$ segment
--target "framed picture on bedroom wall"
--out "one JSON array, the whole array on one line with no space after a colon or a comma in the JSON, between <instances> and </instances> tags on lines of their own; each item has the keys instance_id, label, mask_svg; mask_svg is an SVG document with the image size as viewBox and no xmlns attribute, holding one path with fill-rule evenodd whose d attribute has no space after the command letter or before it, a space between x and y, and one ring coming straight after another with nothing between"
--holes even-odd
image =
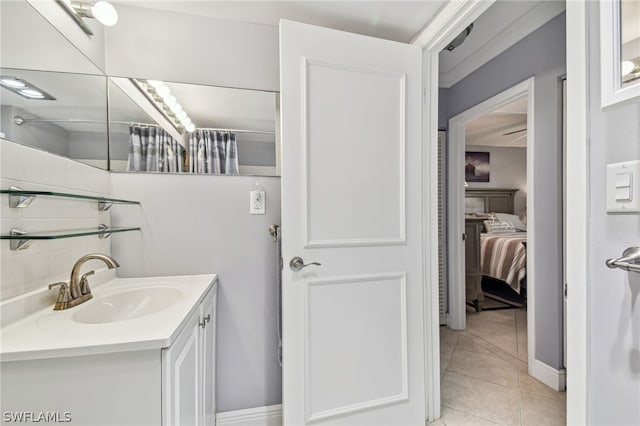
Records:
<instances>
[{"instance_id":1,"label":"framed picture on bedroom wall","mask_svg":"<svg viewBox=\"0 0 640 426\"><path fill-rule=\"evenodd\" d=\"M490 159L489 152L473 152L467 151L465 154L465 182L490 182Z\"/></svg>"}]
</instances>

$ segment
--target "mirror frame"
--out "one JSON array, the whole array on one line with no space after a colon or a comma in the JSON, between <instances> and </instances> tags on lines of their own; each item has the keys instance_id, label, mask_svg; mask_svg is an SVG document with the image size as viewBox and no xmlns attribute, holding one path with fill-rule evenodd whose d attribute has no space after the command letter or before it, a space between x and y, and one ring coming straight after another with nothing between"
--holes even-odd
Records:
<instances>
[{"instance_id":1,"label":"mirror frame","mask_svg":"<svg viewBox=\"0 0 640 426\"><path fill-rule=\"evenodd\" d=\"M640 78L628 86L622 88L621 75L621 24L620 14L621 4L620 0L600 0L600 60L601 82L601 108L604 110L615 106L628 104L636 101L640 99Z\"/></svg>"}]
</instances>

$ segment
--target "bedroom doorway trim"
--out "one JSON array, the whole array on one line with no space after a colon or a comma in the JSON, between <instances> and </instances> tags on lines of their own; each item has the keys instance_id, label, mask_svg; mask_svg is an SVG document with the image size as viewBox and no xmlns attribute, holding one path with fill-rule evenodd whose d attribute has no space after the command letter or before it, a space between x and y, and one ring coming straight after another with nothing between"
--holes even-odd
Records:
<instances>
[{"instance_id":1,"label":"bedroom doorway trim","mask_svg":"<svg viewBox=\"0 0 640 426\"><path fill-rule=\"evenodd\" d=\"M567 286L567 425L582 425L590 423L588 410L589 390L589 347L588 343L589 329L589 303L587 290L590 284L588 276L588 259L590 235L589 228L589 210L590 206L589 187L590 176L589 169L589 129L588 125L589 87L589 45L587 27L590 15L587 1L571 1L566 3L567 105L567 139L566 143L567 157L571 159L566 168L566 185L572 189L565 194L567 208L564 215L572 220L567 221L566 237L567 241L566 275Z\"/></svg>"},{"instance_id":2,"label":"bedroom doorway trim","mask_svg":"<svg viewBox=\"0 0 640 426\"><path fill-rule=\"evenodd\" d=\"M448 192L449 196L448 204L449 214L448 228L449 302L450 311L447 318L447 325L454 330L464 330L466 326L465 275L465 256L462 236L464 232L465 195L464 184L464 156L466 143L465 128L470 121L526 96L527 100L527 209L527 319L528 363L530 370L535 365L535 279L534 272L535 239L535 218L534 197L535 191L533 175L535 137L534 114L534 91L535 77L531 77L457 115L449 120Z\"/></svg>"},{"instance_id":3,"label":"bedroom doorway trim","mask_svg":"<svg viewBox=\"0 0 640 426\"><path fill-rule=\"evenodd\" d=\"M440 11L410 43L423 47L423 137L424 145L422 163L423 176L431 185L422 185L423 249L424 308L425 334L424 342L425 372L426 420L431 421L440 417L441 400L440 395L440 374L438 272L438 261L437 238L431 238L437 235L438 224L437 217L437 204L430 201L437 199L437 179L438 175L437 160L438 128L438 86L439 54L447 45L452 40L491 6L496 0L463 0L454 2L447 2Z\"/></svg>"}]
</instances>

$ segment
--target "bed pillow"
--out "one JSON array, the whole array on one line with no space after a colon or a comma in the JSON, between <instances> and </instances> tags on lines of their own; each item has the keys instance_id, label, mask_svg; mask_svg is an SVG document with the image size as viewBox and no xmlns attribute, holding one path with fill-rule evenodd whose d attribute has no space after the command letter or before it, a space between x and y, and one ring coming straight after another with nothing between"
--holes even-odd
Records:
<instances>
[{"instance_id":1,"label":"bed pillow","mask_svg":"<svg viewBox=\"0 0 640 426\"><path fill-rule=\"evenodd\" d=\"M485 229L487 233L510 233L515 232L514 226L510 223L503 221L496 220L494 221L488 220L483 221Z\"/></svg>"},{"instance_id":2,"label":"bed pillow","mask_svg":"<svg viewBox=\"0 0 640 426\"><path fill-rule=\"evenodd\" d=\"M510 223L518 231L527 231L527 226L520 219L517 215L510 214L504 213L495 213L497 220Z\"/></svg>"}]
</instances>

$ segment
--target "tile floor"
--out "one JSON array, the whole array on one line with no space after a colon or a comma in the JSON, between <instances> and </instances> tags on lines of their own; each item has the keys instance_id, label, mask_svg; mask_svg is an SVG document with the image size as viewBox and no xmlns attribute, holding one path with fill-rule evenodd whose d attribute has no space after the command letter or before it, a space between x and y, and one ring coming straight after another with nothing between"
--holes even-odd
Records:
<instances>
[{"instance_id":1,"label":"tile floor","mask_svg":"<svg viewBox=\"0 0 640 426\"><path fill-rule=\"evenodd\" d=\"M440 327L442 415L440 419L428 424L433 426L474 425L562 425L566 423L565 393L555 391L527 375L527 354L526 311L522 309L510 309L467 313L467 329L463 331L454 331L444 326Z\"/></svg>"}]
</instances>

